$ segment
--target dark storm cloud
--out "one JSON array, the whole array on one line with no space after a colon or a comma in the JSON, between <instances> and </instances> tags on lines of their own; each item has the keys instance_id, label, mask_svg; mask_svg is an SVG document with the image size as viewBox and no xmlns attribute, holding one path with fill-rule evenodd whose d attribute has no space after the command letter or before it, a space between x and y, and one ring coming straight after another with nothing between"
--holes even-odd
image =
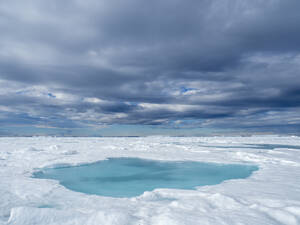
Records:
<instances>
[{"instance_id":1,"label":"dark storm cloud","mask_svg":"<svg viewBox=\"0 0 300 225\"><path fill-rule=\"evenodd\" d=\"M263 0L247 1L230 0L220 1L203 0L186 2L181 0L151 1L131 0L127 1L115 0L107 2L90 0L84 1L31 1L21 2L13 0L5 3L0 3L0 87L0 107L2 123L9 124L30 124L37 125L46 124L59 127L79 127L108 124L142 124L172 126L173 123L184 124L184 120L194 120L196 126L244 127L257 126L256 119L260 121L262 126L278 126L298 123L300 74L300 1ZM277 120L280 115L285 118L280 125ZM278 115L272 119L268 113Z\"/></svg>"}]
</instances>

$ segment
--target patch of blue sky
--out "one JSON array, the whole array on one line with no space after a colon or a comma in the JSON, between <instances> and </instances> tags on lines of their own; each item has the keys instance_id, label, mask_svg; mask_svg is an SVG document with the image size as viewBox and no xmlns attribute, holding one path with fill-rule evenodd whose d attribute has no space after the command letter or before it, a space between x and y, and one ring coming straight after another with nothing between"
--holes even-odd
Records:
<instances>
[{"instance_id":1,"label":"patch of blue sky","mask_svg":"<svg viewBox=\"0 0 300 225\"><path fill-rule=\"evenodd\" d=\"M191 88L189 88L182 86L180 87L180 91L182 94L192 90L196 90L197 89Z\"/></svg>"}]
</instances>

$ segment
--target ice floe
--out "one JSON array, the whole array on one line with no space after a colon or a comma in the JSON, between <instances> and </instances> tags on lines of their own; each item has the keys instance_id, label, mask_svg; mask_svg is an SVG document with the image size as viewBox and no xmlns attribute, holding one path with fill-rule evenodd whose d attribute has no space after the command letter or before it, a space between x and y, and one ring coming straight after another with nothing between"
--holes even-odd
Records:
<instances>
[{"instance_id":1,"label":"ice floe","mask_svg":"<svg viewBox=\"0 0 300 225\"><path fill-rule=\"evenodd\" d=\"M296 225L300 223L300 138L295 136L253 136L251 137L147 137L125 138L62 138L56 137L8 138L0 137L0 224L17 225L69 224L106 225L164 225L223 224L236 225L241 224L262 225L277 224ZM167 189L155 189L133 198L116 198L85 194L69 190L64 187L54 180L38 179L32 178L32 173L41 168L64 164L76 165L98 161L114 157L137 157L147 159L175 161L190 160L202 162L231 163L258 165L259 169L246 179L227 180L217 185L199 187L195 190Z\"/></svg>"}]
</instances>

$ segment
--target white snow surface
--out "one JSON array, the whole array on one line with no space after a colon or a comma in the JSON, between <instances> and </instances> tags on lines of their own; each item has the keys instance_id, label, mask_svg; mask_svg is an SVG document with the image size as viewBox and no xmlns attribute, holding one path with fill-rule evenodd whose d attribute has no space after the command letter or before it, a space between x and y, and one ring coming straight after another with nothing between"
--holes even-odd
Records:
<instances>
[{"instance_id":1,"label":"white snow surface","mask_svg":"<svg viewBox=\"0 0 300 225\"><path fill-rule=\"evenodd\" d=\"M50 137L14 138L4 137L0 138L0 225L41 225L45 224L82 225L176 225L211 224L215 225L222 224L236 225L249 224L253 225L280 224L295 225L300 224L300 149L286 148L277 148L272 150L247 148L248 144L267 144L300 145L300 137L292 136L287 137L275 136L227 137L155 137L119 138L60 138ZM36 169L61 164L68 164L75 165L103 160L110 157L138 157L146 159L163 160L189 160L205 162L253 164L259 166L259 170L254 172L251 176L245 179L228 180L218 185L197 187L197 190L157 189L134 198L118 198L97 196L72 191L67 189L54 180L31 178L32 174Z\"/></svg>"}]
</instances>

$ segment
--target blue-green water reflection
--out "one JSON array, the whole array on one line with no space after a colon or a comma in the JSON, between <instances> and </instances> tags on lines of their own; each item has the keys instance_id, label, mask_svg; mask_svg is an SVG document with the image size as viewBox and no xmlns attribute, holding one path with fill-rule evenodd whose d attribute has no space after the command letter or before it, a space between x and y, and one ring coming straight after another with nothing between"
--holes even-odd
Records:
<instances>
[{"instance_id":1,"label":"blue-green water reflection","mask_svg":"<svg viewBox=\"0 0 300 225\"><path fill-rule=\"evenodd\" d=\"M258 166L229 164L222 164L195 162L191 161L177 162L146 160L138 158L110 158L110 159L94 163L77 166L63 166L55 168L48 168L34 173L33 177L37 178L52 179L58 180L65 187L72 190L89 194L95 194L104 196L121 197L131 197L140 195L145 191L150 191L159 188L193 189L198 186L218 184L225 180L232 179L246 178L254 171L258 170Z\"/></svg>"}]
</instances>

